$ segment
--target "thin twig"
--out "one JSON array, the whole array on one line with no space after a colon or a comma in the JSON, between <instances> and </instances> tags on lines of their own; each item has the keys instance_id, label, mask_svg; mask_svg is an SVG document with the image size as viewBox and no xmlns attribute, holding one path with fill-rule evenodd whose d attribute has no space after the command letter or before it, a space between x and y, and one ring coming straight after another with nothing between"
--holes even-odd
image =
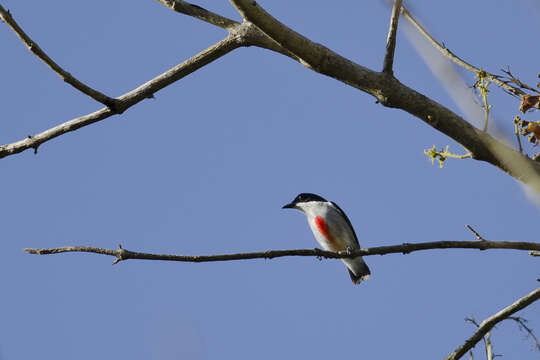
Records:
<instances>
[{"instance_id":1,"label":"thin twig","mask_svg":"<svg viewBox=\"0 0 540 360\"><path fill-rule=\"evenodd\" d=\"M38 44L29 37L22 29L13 18L10 12L6 10L0 4L0 19L7 24L26 46L29 50L41 60L59 76L63 80L78 90L110 108L115 112L120 112L116 105L116 99L110 97L86 85L74 77L55 62L40 48Z\"/></svg>"},{"instance_id":2,"label":"thin twig","mask_svg":"<svg viewBox=\"0 0 540 360\"><path fill-rule=\"evenodd\" d=\"M526 332L526 338L531 337L534 343L534 349L540 351L540 343L538 339L535 335L532 329L528 327L527 323L527 319L517 316L510 316L504 320L511 320L515 321L518 325L519 329ZM493 355L493 345L490 340L491 334L489 330L483 338L486 354L486 359L491 360L497 356L502 356L500 355ZM465 318L465 321L471 322L473 324L479 329L480 325L473 317L470 318Z\"/></svg>"},{"instance_id":3,"label":"thin twig","mask_svg":"<svg viewBox=\"0 0 540 360\"><path fill-rule=\"evenodd\" d=\"M540 288L538 288L525 296L519 299L507 307L481 322L476 332L446 358L446 360L458 360L477 344L484 336L487 333L498 323L520 310L521 310L534 302L540 298Z\"/></svg>"},{"instance_id":4,"label":"thin twig","mask_svg":"<svg viewBox=\"0 0 540 360\"><path fill-rule=\"evenodd\" d=\"M212 12L205 9L197 5L192 4L185 1L179 0L156 0L165 6L177 12L182 13L186 15L194 17L198 19L222 28L228 30L240 24L240 23L233 20Z\"/></svg>"},{"instance_id":5,"label":"thin twig","mask_svg":"<svg viewBox=\"0 0 540 360\"><path fill-rule=\"evenodd\" d=\"M513 83L523 89L524 89L535 92L538 94L540 94L539 90L524 83L520 80L517 78L511 73L510 66L507 66L507 70L501 69L502 73L503 72L507 75L502 77L509 79L508 80L508 81Z\"/></svg>"},{"instance_id":6,"label":"thin twig","mask_svg":"<svg viewBox=\"0 0 540 360\"><path fill-rule=\"evenodd\" d=\"M147 98L153 98L153 94L174 82L188 75L237 48L243 45L236 36L230 35L229 36L191 58L165 72L135 89L123 95L116 99L116 108L120 113ZM73 119L45 131L10 144L0 146L0 158L2 158L32 148L36 151L41 144L66 133L108 118L117 113L108 108L104 108L97 111L81 117Z\"/></svg>"},{"instance_id":7,"label":"thin twig","mask_svg":"<svg viewBox=\"0 0 540 360\"><path fill-rule=\"evenodd\" d=\"M478 241L486 241L481 235L468 224L465 226L474 234Z\"/></svg>"},{"instance_id":8,"label":"thin twig","mask_svg":"<svg viewBox=\"0 0 540 360\"><path fill-rule=\"evenodd\" d=\"M536 250L540 250L540 243L526 242L462 241L439 241L413 244L407 243L399 245L375 247L340 253L315 249L271 250L258 252L214 255L199 255L193 256L181 255L144 253L125 250L120 246L118 250L107 249L83 246L68 246L56 248L46 248L42 249L28 248L23 250L29 253L42 255L55 254L67 252L85 252L113 256L117 258L116 262L129 259L160 260L186 262L207 262L258 259L269 259L288 256L313 256L321 258L331 258L335 259L352 258L363 256L381 255L395 253L407 254L416 251L436 249L463 248L484 250L493 249Z\"/></svg>"},{"instance_id":9,"label":"thin twig","mask_svg":"<svg viewBox=\"0 0 540 360\"><path fill-rule=\"evenodd\" d=\"M452 61L465 69L477 74L483 70L468 63L457 56L447 48L436 41L418 21L413 16L403 5L402 8L402 13L420 33L426 37L430 43L444 55ZM521 96L526 94L522 90L507 83L501 80L499 76L484 71L487 78L488 78L496 84L507 91L511 94L517 96Z\"/></svg>"},{"instance_id":10,"label":"thin twig","mask_svg":"<svg viewBox=\"0 0 540 360\"><path fill-rule=\"evenodd\" d=\"M520 153L523 153L523 149L520 138L520 134L519 123L520 117L518 116L516 116L514 120L514 132L516 136L519 148Z\"/></svg>"},{"instance_id":11,"label":"thin twig","mask_svg":"<svg viewBox=\"0 0 540 360\"><path fill-rule=\"evenodd\" d=\"M469 319L468 317L464 319L467 322L469 322L476 326L477 328L481 325L473 318L475 317L470 317Z\"/></svg>"},{"instance_id":12,"label":"thin twig","mask_svg":"<svg viewBox=\"0 0 540 360\"><path fill-rule=\"evenodd\" d=\"M156 0L173 11L196 18L227 30L232 35L240 34L243 38L244 46L255 46L277 52L289 57L297 61L301 61L295 55L285 49L258 28L250 23L241 23L207 10L197 5L180 0Z\"/></svg>"},{"instance_id":13,"label":"thin twig","mask_svg":"<svg viewBox=\"0 0 540 360\"><path fill-rule=\"evenodd\" d=\"M386 51L383 66L383 72L393 76L393 65L394 57L396 42L396 38L399 19L400 11L402 4L402 0L394 0L394 4L393 6L387 39L386 46Z\"/></svg>"},{"instance_id":14,"label":"thin twig","mask_svg":"<svg viewBox=\"0 0 540 360\"><path fill-rule=\"evenodd\" d=\"M527 322L529 322L525 318L517 316L513 317L514 316L510 316L507 320L513 320L518 323L519 329L526 332L526 338L529 337L533 338L534 344L534 349L540 351L540 343L538 339L531 328L528 327Z\"/></svg>"}]
</instances>

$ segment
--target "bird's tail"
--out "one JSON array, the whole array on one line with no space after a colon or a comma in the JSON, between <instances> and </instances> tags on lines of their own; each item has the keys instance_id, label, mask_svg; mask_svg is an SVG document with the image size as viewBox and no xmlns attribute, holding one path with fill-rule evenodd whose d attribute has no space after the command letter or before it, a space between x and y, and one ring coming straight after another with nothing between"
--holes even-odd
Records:
<instances>
[{"instance_id":1,"label":"bird's tail","mask_svg":"<svg viewBox=\"0 0 540 360\"><path fill-rule=\"evenodd\" d=\"M358 284L364 280L367 280L371 275L370 269L369 268L362 258L356 258L354 262L354 265L352 264L347 264L348 269L351 279L354 284ZM352 267L355 270L351 270Z\"/></svg>"}]
</instances>

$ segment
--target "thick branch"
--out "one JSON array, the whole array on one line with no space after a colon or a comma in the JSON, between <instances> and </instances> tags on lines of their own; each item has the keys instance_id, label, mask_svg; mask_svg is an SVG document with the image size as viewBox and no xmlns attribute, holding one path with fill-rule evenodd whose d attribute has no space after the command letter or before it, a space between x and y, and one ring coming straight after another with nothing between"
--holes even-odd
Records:
<instances>
[{"instance_id":1,"label":"thick branch","mask_svg":"<svg viewBox=\"0 0 540 360\"><path fill-rule=\"evenodd\" d=\"M531 304L540 298L540 287L527 295L519 299L514 303L488 318L483 321L480 324L476 332L462 345L448 356L445 360L455 360L459 359L471 349L498 323L513 314Z\"/></svg>"},{"instance_id":2,"label":"thick branch","mask_svg":"<svg viewBox=\"0 0 540 360\"><path fill-rule=\"evenodd\" d=\"M475 128L463 119L441 105L402 84L396 79L363 67L300 35L279 22L268 14L253 1L245 0L230 0L247 20L229 28L229 37L213 47L133 91L115 99L115 111L121 112L171 83L239 46L255 45L282 53L302 63L313 70L336 79L370 94L385 106L403 109L460 143L469 151L474 159L486 161L536 189L540 193L540 163L532 160ZM0 158L31 148L37 149L40 144L62 134L101 120L113 115L113 111L105 108L91 114L72 120L34 136L11 144L0 146ZM192 9L193 14L210 22L208 12L201 8L198 14ZM182 4L190 7L197 8L197 6Z\"/></svg>"},{"instance_id":3,"label":"thick branch","mask_svg":"<svg viewBox=\"0 0 540 360\"><path fill-rule=\"evenodd\" d=\"M41 144L61 135L105 119L117 113L121 113L130 107L147 98L153 98L153 94L158 91L204 66L216 59L239 47L254 45L277 52L297 60L296 56L283 48L251 23L240 23L209 11L198 6L179 0L157 0L162 4L175 11L192 16L228 30L229 36L220 42L133 90L115 99L108 98L105 103L108 107L78 118L76 118L37 134L16 142L0 146L0 158L15 154L33 147L35 154ZM6 16L11 19L9 12L4 11ZM75 80L69 73L63 72ZM29 37L28 42L33 44ZM98 94L96 100L100 101ZM58 69L63 70L53 63ZM34 45L34 49L40 49ZM111 109L110 103L114 105Z\"/></svg>"},{"instance_id":4,"label":"thick branch","mask_svg":"<svg viewBox=\"0 0 540 360\"><path fill-rule=\"evenodd\" d=\"M189 59L133 90L115 99L116 103L116 110L121 113L132 106L147 98L152 98L154 93L160 90L174 82L186 76L235 49L243 45L235 35L229 35L228 37ZM107 118L117 113L109 108L104 108L90 114L77 118L71 120L35 135L7 145L0 146L0 158L21 152L32 147L36 152L39 145L56 137Z\"/></svg>"},{"instance_id":5,"label":"thick branch","mask_svg":"<svg viewBox=\"0 0 540 360\"><path fill-rule=\"evenodd\" d=\"M386 46L386 52L383 65L383 73L386 73L393 76L393 65L394 57L396 42L396 38L400 11L402 4L402 0L394 0L394 2L389 28Z\"/></svg>"},{"instance_id":6,"label":"thick branch","mask_svg":"<svg viewBox=\"0 0 540 360\"><path fill-rule=\"evenodd\" d=\"M30 51L40 59L50 68L61 77L60 78L78 90L114 110L117 110L115 106L116 100L86 85L74 77L68 72L66 71L55 62L26 34L14 20L9 11L6 11L0 4L0 19L8 25L27 47Z\"/></svg>"},{"instance_id":7,"label":"thick branch","mask_svg":"<svg viewBox=\"0 0 540 360\"><path fill-rule=\"evenodd\" d=\"M347 252L342 252L338 253L316 249L273 250L258 252L232 254L193 256L162 254L155 254L127 251L120 246L118 250L81 246L69 246L56 248L42 249L27 248L23 250L32 254L47 255L68 252L84 252L102 254L116 257L115 263L122 260L133 259L158 260L189 262L207 262L241 260L254 259L269 259L288 256L313 256L321 258L331 258L335 259L352 258L360 256L385 255L385 254L398 253L407 254L416 251L439 249L460 248L477 249L481 250L494 249L535 250L540 250L540 243L526 242L505 242L483 241L441 241L437 242L432 242L411 244L407 243L399 245L375 247Z\"/></svg>"},{"instance_id":8,"label":"thick branch","mask_svg":"<svg viewBox=\"0 0 540 360\"><path fill-rule=\"evenodd\" d=\"M377 98L380 103L388 107L399 108L408 112L450 137L462 145L471 153L473 158L488 162L506 172L515 178L533 187L536 191L540 193L540 164L534 161L476 128L450 110L427 97L402 84L396 79L368 69L345 58L327 48L308 39L279 22L259 6L257 2L249 0L230 0L246 20L252 22L270 37L284 48L297 56L303 64L317 72L332 77L349 85L357 88Z\"/></svg>"}]
</instances>

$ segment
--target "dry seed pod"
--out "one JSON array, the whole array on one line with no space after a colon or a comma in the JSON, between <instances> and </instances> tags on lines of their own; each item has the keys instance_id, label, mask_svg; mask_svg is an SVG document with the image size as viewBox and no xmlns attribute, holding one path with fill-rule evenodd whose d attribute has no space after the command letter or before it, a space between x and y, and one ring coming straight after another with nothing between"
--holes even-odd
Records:
<instances>
[{"instance_id":1,"label":"dry seed pod","mask_svg":"<svg viewBox=\"0 0 540 360\"><path fill-rule=\"evenodd\" d=\"M528 110L534 107L539 105L540 100L540 96L527 95L523 95L519 110L524 113Z\"/></svg>"}]
</instances>

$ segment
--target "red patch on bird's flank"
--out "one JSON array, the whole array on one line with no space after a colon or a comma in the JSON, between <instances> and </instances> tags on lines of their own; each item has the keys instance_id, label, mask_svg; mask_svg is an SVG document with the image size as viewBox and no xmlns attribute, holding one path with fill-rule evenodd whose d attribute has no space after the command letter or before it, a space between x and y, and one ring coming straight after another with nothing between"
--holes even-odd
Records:
<instances>
[{"instance_id":1,"label":"red patch on bird's flank","mask_svg":"<svg viewBox=\"0 0 540 360\"><path fill-rule=\"evenodd\" d=\"M327 223L325 221L322 217L318 216L316 217L315 218L315 223L319 231L330 243L334 244L334 240L332 236L330 235Z\"/></svg>"}]
</instances>

